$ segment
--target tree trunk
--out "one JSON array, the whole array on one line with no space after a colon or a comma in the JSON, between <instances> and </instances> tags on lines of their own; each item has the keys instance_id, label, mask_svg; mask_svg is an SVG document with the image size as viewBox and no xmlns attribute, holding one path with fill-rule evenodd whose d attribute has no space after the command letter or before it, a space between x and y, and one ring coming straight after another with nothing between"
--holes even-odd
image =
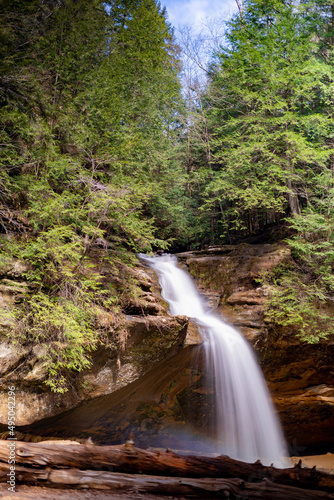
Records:
<instances>
[{"instance_id":1,"label":"tree trunk","mask_svg":"<svg viewBox=\"0 0 334 500\"><path fill-rule=\"evenodd\" d=\"M296 215L294 214L299 214L301 213L301 209L298 197L294 192L291 180L289 179L287 182L287 186L289 190L288 195L287 193L288 199L288 203L289 209L291 214Z\"/></svg>"},{"instance_id":2,"label":"tree trunk","mask_svg":"<svg viewBox=\"0 0 334 500\"><path fill-rule=\"evenodd\" d=\"M55 469L43 470L30 467L17 466L15 472L15 482L41 486L47 486L57 488L93 489L125 491L135 493L155 493L169 495L185 495L197 498L222 498L251 500L255 499L272 500L281 500L285 498L291 500L311 500L334 499L334 494L318 491L311 491L289 486L276 484L266 479L257 483L244 481L240 479L213 479L179 478L156 476L135 475L98 471L84 471L76 469ZM9 464L0 464L0 482L8 482Z\"/></svg>"},{"instance_id":3,"label":"tree trunk","mask_svg":"<svg viewBox=\"0 0 334 500\"><path fill-rule=\"evenodd\" d=\"M197 478L238 478L244 481L259 482L265 479L272 483L312 490L334 491L334 475L319 472L314 469L302 468L300 464L292 468L282 469L263 466L259 461L253 464L246 463L232 459L226 456L215 457L185 456L178 455L170 451L151 451L135 448L131 441L121 446L96 446L92 444L56 444L55 440L53 443L35 443L15 442L15 456L16 464L23 464L27 466L54 468L70 467L103 471L144 474L149 474L163 476ZM2 467L8 467L9 447L9 441L1 440L0 445L0 460Z\"/></svg>"}]
</instances>

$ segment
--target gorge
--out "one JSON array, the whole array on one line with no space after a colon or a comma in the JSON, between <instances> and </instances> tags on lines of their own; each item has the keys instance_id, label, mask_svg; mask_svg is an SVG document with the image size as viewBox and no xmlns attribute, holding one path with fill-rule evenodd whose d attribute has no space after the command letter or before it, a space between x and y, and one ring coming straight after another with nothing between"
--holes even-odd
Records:
<instances>
[{"instance_id":1,"label":"gorge","mask_svg":"<svg viewBox=\"0 0 334 500\"><path fill-rule=\"evenodd\" d=\"M51 437L85 439L91 437L95 443L110 444L124 442L132 432L138 445L186 449L190 441L195 449L200 449L212 422L207 400L212 392L211 382L202 375L205 358L197 325L184 316L168 316L168 307L159 294L159 286L154 272L138 263L136 271L146 306L136 309L133 304L126 326L128 333L125 349L120 351L100 349L93 357L93 368L84 371L73 380L73 388L67 393L60 395L49 392L43 382L42 359L36 356L35 350L25 354L26 358L8 356L10 346L4 336L2 341L7 347L7 358L1 358L2 377L1 382L3 394L8 384L17 386L17 412L19 431L32 440ZM263 306L269 290L257 284L256 279L263 269L269 269L291 258L288 247L279 244L241 245L216 247L203 251L178 254L180 266L189 270L207 303L241 331L254 347L268 384L291 451L296 455L314 451L331 451L334 439L332 432L334 419L333 400L333 343L329 341L311 345L285 335L277 338L263 318ZM13 282L22 282L19 265L2 268ZM1 408L2 431L6 431L5 422L6 401L4 397ZM12 285L11 299L6 301L9 311L17 291Z\"/></svg>"}]
</instances>

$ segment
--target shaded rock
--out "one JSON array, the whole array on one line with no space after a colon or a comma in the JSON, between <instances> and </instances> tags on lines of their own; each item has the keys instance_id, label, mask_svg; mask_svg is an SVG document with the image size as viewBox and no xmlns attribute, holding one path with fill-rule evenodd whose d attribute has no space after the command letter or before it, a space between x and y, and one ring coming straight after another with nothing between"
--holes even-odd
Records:
<instances>
[{"instance_id":1,"label":"shaded rock","mask_svg":"<svg viewBox=\"0 0 334 500\"><path fill-rule=\"evenodd\" d=\"M160 295L160 288L154 272L139 265L133 274L143 290L129 305L127 320L117 333L123 338L123 347L118 349L111 341L110 347L101 346L93 355L93 367L75 376L72 389L65 395L51 394L43 384L39 353L30 353L24 367L8 372L2 380L2 388L8 387L9 380L22 380L18 392L18 401L21 405L18 415L21 425L47 417L53 417L25 428L25 432L50 436L86 438L90 435L98 443L119 443L133 431L140 446L185 446L191 428L193 442L202 442L212 419L212 381L203 379L201 350L198 346L202 341L197 326L186 317L171 318L168 314L168 308ZM283 245L242 245L216 247L207 250L180 254L180 265L189 269L207 302L224 320L238 328L253 345L267 381L288 440L295 454L306 447L334 445L334 336L316 345L306 344L288 332L273 332L263 320L265 302L271 288L259 286L258 280L262 272L290 259L289 249ZM112 319L104 310L96 313L102 325L108 326ZM7 408L4 403L1 413ZM77 406L84 401L84 407Z\"/></svg>"},{"instance_id":2,"label":"shaded rock","mask_svg":"<svg viewBox=\"0 0 334 500\"><path fill-rule=\"evenodd\" d=\"M113 392L123 387L137 379L147 371L180 348L186 336L188 323L188 317L149 316L144 318L129 316L124 327L124 334L126 338L123 350L119 351L115 349L109 351L102 348L93 354L93 366L91 370L78 374L77 381L78 393L83 397L94 397Z\"/></svg>"},{"instance_id":3,"label":"shaded rock","mask_svg":"<svg viewBox=\"0 0 334 500\"><path fill-rule=\"evenodd\" d=\"M106 396L96 398L60 415L18 429L19 432L46 437L50 436L60 438L75 437L84 440L90 436L95 444L116 444L125 441L132 432L137 443L144 447L151 446L172 447L184 449L190 445L189 440L191 434L193 438L192 446L202 447L211 414L205 402L205 389L201 391L201 374L202 358L198 346L188 346L181 349L172 356L157 365L135 381ZM191 432L195 426L196 432ZM192 363L195 358L196 364Z\"/></svg>"},{"instance_id":4,"label":"shaded rock","mask_svg":"<svg viewBox=\"0 0 334 500\"><path fill-rule=\"evenodd\" d=\"M260 336L267 331L267 326L264 321L263 317L265 301L270 293L270 286L259 286L258 280L264 271L269 271L280 263L288 261L291 257L289 248L284 245L274 244L265 244L257 245L241 244L239 245L227 245L212 247L204 251L187 252L178 254L182 265L187 267L204 297L209 297L209 304L226 322L238 327L248 340L255 344Z\"/></svg>"},{"instance_id":5,"label":"shaded rock","mask_svg":"<svg viewBox=\"0 0 334 500\"><path fill-rule=\"evenodd\" d=\"M308 447L326 447L333 442L334 408L334 394L333 387L326 387L322 383L320 393L312 387L294 392L274 395L274 401L280 416L285 433L294 453L297 451L301 452ZM297 447L301 447L301 449L293 450Z\"/></svg>"},{"instance_id":6,"label":"shaded rock","mask_svg":"<svg viewBox=\"0 0 334 500\"><path fill-rule=\"evenodd\" d=\"M12 277L17 278L21 276L21 275L29 270L30 266L23 262L5 255L0 255L0 277Z\"/></svg>"},{"instance_id":7,"label":"shaded rock","mask_svg":"<svg viewBox=\"0 0 334 500\"><path fill-rule=\"evenodd\" d=\"M334 400L333 396L334 376L334 335L326 341L322 341L318 344L308 344L295 338L273 338L264 336L258 340L257 346L262 368L280 416L285 434L290 444L294 446L309 447L327 447L334 444Z\"/></svg>"},{"instance_id":8,"label":"shaded rock","mask_svg":"<svg viewBox=\"0 0 334 500\"><path fill-rule=\"evenodd\" d=\"M106 309L96 306L94 312L97 324L109 332L110 339L107 345L100 346L92 355L92 367L79 373L73 373L70 390L63 395L52 393L44 383L48 375L45 365L45 359L52 342L21 349L4 341L0 346L0 386L5 391L9 384L16 386L17 410L17 425L27 424L41 418L52 416L72 407L87 399L111 393L133 382L158 363L175 352L183 344L187 331L188 317L175 318L168 315L166 306L159 293L159 285L156 275L139 264L138 269L130 270L142 289L137 301L128 307L137 314L126 317L121 314L118 322ZM6 336L15 318L11 311L19 296L30 291L26 282L15 280L28 268L14 259L3 257L0 261L0 324ZM6 400L0 398L0 407L6 408ZM6 422L6 413L1 412L1 422Z\"/></svg>"},{"instance_id":9,"label":"shaded rock","mask_svg":"<svg viewBox=\"0 0 334 500\"><path fill-rule=\"evenodd\" d=\"M43 382L46 378L45 356L52 343L44 345L37 345L19 355L15 348L11 348L3 345L3 360L3 372L6 376L0 379L0 385L4 390L13 383L16 387L17 414L16 412L17 425L24 425L40 419L56 415L79 404L83 400L112 393L136 380L157 364L166 358L173 355L183 344L187 331L188 317L153 316L151 317L129 317L124 325L125 345L123 350L111 349L101 346L92 356L93 367L76 374L69 391L64 394L51 393ZM0 397L0 422L5 424L7 415L4 411L7 403ZM19 361L23 361L18 368Z\"/></svg>"},{"instance_id":10,"label":"shaded rock","mask_svg":"<svg viewBox=\"0 0 334 500\"><path fill-rule=\"evenodd\" d=\"M321 384L313 387L309 387L307 392L305 393L307 394L316 395L323 398L325 400L334 404L334 387L332 386L330 387L325 384Z\"/></svg>"},{"instance_id":11,"label":"shaded rock","mask_svg":"<svg viewBox=\"0 0 334 500\"><path fill-rule=\"evenodd\" d=\"M5 341L0 343L0 376L4 375L11 370L15 369L19 362L27 355L27 350L26 350L15 344L11 344Z\"/></svg>"}]
</instances>

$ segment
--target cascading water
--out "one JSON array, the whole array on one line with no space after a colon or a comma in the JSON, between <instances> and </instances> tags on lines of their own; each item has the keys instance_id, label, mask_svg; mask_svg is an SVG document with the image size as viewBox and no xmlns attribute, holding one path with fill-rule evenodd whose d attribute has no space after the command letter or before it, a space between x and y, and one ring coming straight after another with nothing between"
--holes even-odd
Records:
<instances>
[{"instance_id":1,"label":"cascading water","mask_svg":"<svg viewBox=\"0 0 334 500\"><path fill-rule=\"evenodd\" d=\"M243 337L233 328L205 309L205 304L189 276L177 266L176 256L168 255L153 257L140 254L141 258L157 272L162 291L162 296L169 303L171 315L185 315L193 319L197 324L204 341L202 345L205 350L207 369L213 371L216 415L215 419L217 446L216 451L234 458L249 462L260 459L265 465L288 466L283 457L287 457L287 450L279 422L275 414L268 389L259 366L251 348Z\"/></svg>"}]
</instances>

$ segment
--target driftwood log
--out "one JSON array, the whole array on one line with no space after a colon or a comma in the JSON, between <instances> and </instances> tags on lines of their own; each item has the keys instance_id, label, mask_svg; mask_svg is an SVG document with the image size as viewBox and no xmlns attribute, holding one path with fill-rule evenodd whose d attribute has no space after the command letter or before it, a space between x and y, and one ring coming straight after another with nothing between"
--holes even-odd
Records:
<instances>
[{"instance_id":1,"label":"driftwood log","mask_svg":"<svg viewBox=\"0 0 334 500\"><path fill-rule=\"evenodd\" d=\"M189 496L193 498L206 498L211 500L221 498L244 500L280 500L284 499L293 500L334 500L334 494L322 491L309 490L277 484L265 479L257 483L247 482L236 478L230 479L208 478L199 479L193 478L176 478L160 476L116 473L99 471L84 471L76 469L51 469L47 470L18 466L16 470L17 482L32 485L62 488L113 490L131 493L144 493ZM0 464L0 481L8 481L9 466L5 464Z\"/></svg>"},{"instance_id":2,"label":"driftwood log","mask_svg":"<svg viewBox=\"0 0 334 500\"><path fill-rule=\"evenodd\" d=\"M178 455L170 451L149 451L134 447L132 441L120 446L97 446L90 444L27 443L16 441L15 446L15 467L16 481L20 483L58 487L85 488L83 487L118 489L179 495L198 495L203 498L224 498L273 499L284 498L300 500L323 498L334 499L334 475L324 473L314 469L302 468L300 464L292 468L280 469L264 466L259 462L250 464L235 460L226 456L214 457L186 456ZM7 481L9 469L8 459L9 453L9 441L2 440L0 444L0 481Z\"/></svg>"}]
</instances>

